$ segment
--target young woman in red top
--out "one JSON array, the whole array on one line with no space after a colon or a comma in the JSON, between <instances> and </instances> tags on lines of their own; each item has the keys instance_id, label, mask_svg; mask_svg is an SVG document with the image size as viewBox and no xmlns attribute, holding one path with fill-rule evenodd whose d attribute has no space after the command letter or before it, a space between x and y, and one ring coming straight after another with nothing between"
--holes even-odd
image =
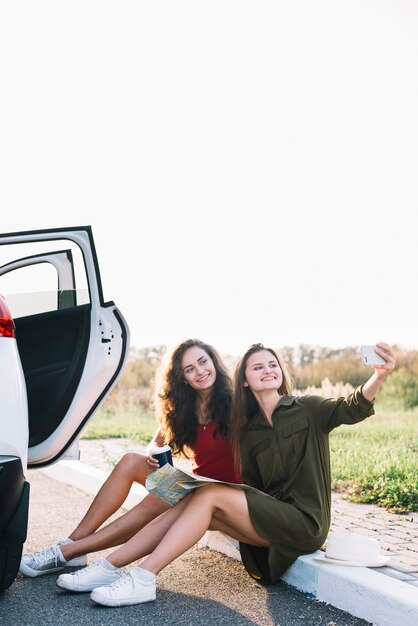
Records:
<instances>
[{"instance_id":1,"label":"young woman in red top","mask_svg":"<svg viewBox=\"0 0 418 626\"><path fill-rule=\"evenodd\" d=\"M134 481L144 485L147 476L158 468L158 463L152 456L153 449L166 444L170 445L174 455L184 455L193 461L192 471L197 474L219 480L238 483L242 481L235 468L228 437L229 433L232 392L231 378L219 355L213 347L197 339L189 339L178 345L173 352L156 393L156 410L159 427L147 449L147 454L128 453L123 456L98 493L79 525L67 538L44 550L23 555L20 570L25 575L32 577L63 570L67 565L86 565L86 554L125 543L145 525L171 507L164 501L150 493L137 505L113 522L97 530L123 504ZM83 591L88 589L73 589L74 585L81 587L73 579L75 575L70 577L68 589ZM113 582L114 577L106 578L106 572L102 572L103 584Z\"/></svg>"}]
</instances>

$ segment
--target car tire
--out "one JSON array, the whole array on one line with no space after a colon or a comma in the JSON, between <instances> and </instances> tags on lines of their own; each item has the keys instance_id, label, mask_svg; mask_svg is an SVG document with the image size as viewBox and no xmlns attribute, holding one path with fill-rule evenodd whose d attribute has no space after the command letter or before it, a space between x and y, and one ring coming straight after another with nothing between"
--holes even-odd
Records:
<instances>
[{"instance_id":1,"label":"car tire","mask_svg":"<svg viewBox=\"0 0 418 626\"><path fill-rule=\"evenodd\" d=\"M23 544L10 546L0 546L0 592L10 587L17 575L19 570L23 548Z\"/></svg>"},{"instance_id":2,"label":"car tire","mask_svg":"<svg viewBox=\"0 0 418 626\"><path fill-rule=\"evenodd\" d=\"M26 482L22 473L20 459L11 457L3 456L0 475L0 585L0 592L10 587L18 573L21 560L23 547L26 540L28 519L30 484ZM7 499L3 498L4 494L8 495Z\"/></svg>"}]
</instances>

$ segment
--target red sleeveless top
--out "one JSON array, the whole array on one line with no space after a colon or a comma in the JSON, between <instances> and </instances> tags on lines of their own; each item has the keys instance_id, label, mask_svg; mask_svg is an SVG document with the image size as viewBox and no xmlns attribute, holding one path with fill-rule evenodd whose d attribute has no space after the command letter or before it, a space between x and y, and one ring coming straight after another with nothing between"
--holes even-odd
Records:
<instances>
[{"instance_id":1,"label":"red sleeveless top","mask_svg":"<svg viewBox=\"0 0 418 626\"><path fill-rule=\"evenodd\" d=\"M192 469L193 473L218 480L235 483L242 483L242 477L235 471L232 452L228 438L221 436L218 432L214 439L214 433L216 429L216 421L211 421L205 426L198 423L198 432L197 439L191 447L194 453Z\"/></svg>"}]
</instances>

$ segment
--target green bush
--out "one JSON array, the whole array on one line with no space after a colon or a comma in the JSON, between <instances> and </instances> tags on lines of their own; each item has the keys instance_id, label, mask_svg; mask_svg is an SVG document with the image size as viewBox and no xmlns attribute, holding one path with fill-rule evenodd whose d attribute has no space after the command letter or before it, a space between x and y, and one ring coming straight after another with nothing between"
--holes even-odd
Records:
<instances>
[{"instance_id":1,"label":"green bush","mask_svg":"<svg viewBox=\"0 0 418 626\"><path fill-rule=\"evenodd\" d=\"M379 403L390 407L399 407L405 409L411 409L418 405L418 383L417 378L413 373L402 367L396 370L387 378L379 392Z\"/></svg>"},{"instance_id":2,"label":"green bush","mask_svg":"<svg viewBox=\"0 0 418 626\"><path fill-rule=\"evenodd\" d=\"M398 468L392 466L387 473L379 476L375 482L371 482L367 477L362 484L355 481L347 488L347 493L350 500L354 502L373 503L383 507L392 512L402 513L418 511L418 489L416 479L415 480L405 472L400 472Z\"/></svg>"}]
</instances>

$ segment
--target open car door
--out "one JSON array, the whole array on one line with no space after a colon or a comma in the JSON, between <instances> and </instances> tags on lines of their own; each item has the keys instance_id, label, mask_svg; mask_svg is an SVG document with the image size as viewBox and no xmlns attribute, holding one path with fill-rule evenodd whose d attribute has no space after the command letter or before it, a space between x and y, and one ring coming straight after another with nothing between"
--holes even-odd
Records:
<instances>
[{"instance_id":1,"label":"open car door","mask_svg":"<svg viewBox=\"0 0 418 626\"><path fill-rule=\"evenodd\" d=\"M27 393L29 428L28 468L39 467L53 463L61 458L75 456L67 453L76 448L79 434L113 387L122 371L129 350L129 328L113 301L104 302L99 269L91 227L79 227L0 234L0 292L5 298L15 323L18 349L23 369Z\"/></svg>"}]
</instances>

